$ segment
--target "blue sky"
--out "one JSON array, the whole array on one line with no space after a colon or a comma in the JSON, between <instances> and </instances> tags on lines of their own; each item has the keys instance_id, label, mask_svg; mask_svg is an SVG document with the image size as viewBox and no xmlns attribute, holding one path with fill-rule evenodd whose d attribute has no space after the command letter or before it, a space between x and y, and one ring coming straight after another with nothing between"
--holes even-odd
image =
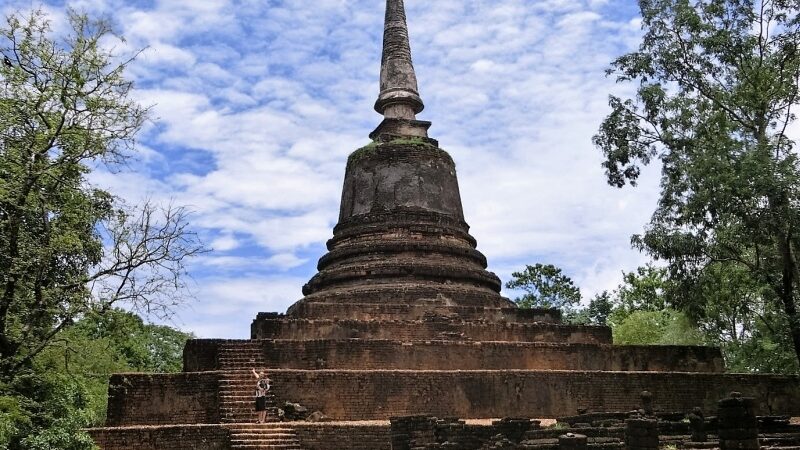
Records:
<instances>
[{"instance_id":1,"label":"blue sky","mask_svg":"<svg viewBox=\"0 0 800 450\"><path fill-rule=\"evenodd\" d=\"M134 203L146 197L187 205L193 210L192 225L214 251L194 261L190 267L196 301L180 309L173 323L202 337L247 338L250 322L259 311L281 311L301 297L301 285L311 277L335 225L347 154L369 142L367 136L381 119L371 108L377 96L384 7L383 0L335 0L293 1L175 0L127 1L80 0L42 4L59 28L66 6L110 17L126 40L121 52L147 47L127 73L137 84L136 98L153 107L154 121L140 134L140 159L120 173L95 172L90 181ZM420 118L434 122L430 133L456 160L466 217L492 269L506 282L513 271L536 262L557 264L577 282L586 297L617 286L622 274L648 261L630 247L630 235L640 232L656 205L658 176L652 172L638 188L620 190L607 186L592 138L607 111L608 94L629 94L631 86L617 86L603 75L610 60L636 47L641 33L635 2L628 0L406 0L414 61L426 107ZM11 0L2 8L7 12L41 4Z\"/></svg>"}]
</instances>

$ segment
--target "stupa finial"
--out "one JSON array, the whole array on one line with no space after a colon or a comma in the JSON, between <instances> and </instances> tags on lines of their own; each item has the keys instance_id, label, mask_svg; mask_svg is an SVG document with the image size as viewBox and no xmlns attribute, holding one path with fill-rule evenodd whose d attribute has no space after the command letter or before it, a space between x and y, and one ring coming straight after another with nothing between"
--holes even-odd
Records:
<instances>
[{"instance_id":1,"label":"stupa finial","mask_svg":"<svg viewBox=\"0 0 800 450\"><path fill-rule=\"evenodd\" d=\"M415 120L417 114L424 109L424 105L419 95L417 80L412 62L407 23L403 0L387 0L383 49L380 82L380 94L375 106L376 111L383 115L388 119L396 119Z\"/></svg>"}]
</instances>

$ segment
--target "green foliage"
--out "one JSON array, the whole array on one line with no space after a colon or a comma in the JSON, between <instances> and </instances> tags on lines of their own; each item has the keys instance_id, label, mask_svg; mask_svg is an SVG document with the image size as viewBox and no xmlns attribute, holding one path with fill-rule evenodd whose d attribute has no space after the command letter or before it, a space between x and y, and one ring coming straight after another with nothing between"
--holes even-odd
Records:
<instances>
[{"instance_id":1,"label":"green foliage","mask_svg":"<svg viewBox=\"0 0 800 450\"><path fill-rule=\"evenodd\" d=\"M127 205L108 192L93 188L86 177L98 164L117 165L133 154L135 137L149 113L131 97L133 85L123 77L131 58L121 58L108 50L114 37L108 23L69 11L66 37L54 37L48 20L40 10L26 16L10 15L0 30L0 78L0 449L91 449L89 439L77 430L99 420L105 406L106 382L110 370L174 370L181 336L165 329L148 328L139 319L113 309L118 305L167 317L185 297L185 259L205 250L187 226L188 211L177 206Z\"/></svg>"},{"instance_id":2,"label":"green foliage","mask_svg":"<svg viewBox=\"0 0 800 450\"><path fill-rule=\"evenodd\" d=\"M610 295L614 310L608 317L608 324L612 326L616 343L637 344L661 344L676 343L713 345L721 347L729 372L779 373L796 373L798 369L786 330L788 326L781 311L770 309L748 278L749 271L738 271L727 265L712 265L703 272L703 278L692 284L692 289L670 280L667 270L651 266L642 267L633 272L623 274L623 283Z\"/></svg>"},{"instance_id":3,"label":"green foliage","mask_svg":"<svg viewBox=\"0 0 800 450\"><path fill-rule=\"evenodd\" d=\"M783 342L776 342L768 335L758 335L749 339L737 342L728 342L722 344L723 353L725 357L727 369L731 372L738 373L761 373L794 374L798 372L798 364L794 354L790 349L792 344L785 337Z\"/></svg>"},{"instance_id":4,"label":"green foliage","mask_svg":"<svg viewBox=\"0 0 800 450\"><path fill-rule=\"evenodd\" d=\"M15 378L14 384L7 387L8 394L0 403L11 406L7 411L0 410L0 428L9 431L0 436L0 449L19 450L37 449L46 450L54 449L87 450L96 448L89 437L80 430L88 424L86 416L86 392L80 378L75 378L63 373L49 372L36 373L31 371L26 371Z\"/></svg>"},{"instance_id":5,"label":"green foliage","mask_svg":"<svg viewBox=\"0 0 800 450\"><path fill-rule=\"evenodd\" d=\"M5 394L0 397L0 449L7 449L11 441L18 435L22 434L22 430L28 429L31 425L30 418L26 413L20 403L20 398ZM8 392L8 386L2 386L2 392Z\"/></svg>"},{"instance_id":6,"label":"green foliage","mask_svg":"<svg viewBox=\"0 0 800 450\"><path fill-rule=\"evenodd\" d=\"M347 161L357 161L367 157L373 153L382 145L404 145L427 146L433 149L442 150L421 137L409 137L407 138L398 138L385 143L376 141L373 141L350 154Z\"/></svg>"},{"instance_id":7,"label":"green foliage","mask_svg":"<svg viewBox=\"0 0 800 450\"><path fill-rule=\"evenodd\" d=\"M657 311L635 311L620 320L617 325L612 328L614 341L615 344L664 345L701 345L705 342L703 336L685 314L669 309Z\"/></svg>"},{"instance_id":8,"label":"green foliage","mask_svg":"<svg viewBox=\"0 0 800 450\"><path fill-rule=\"evenodd\" d=\"M348 161L357 161L366 157L374 152L380 144L375 141L373 141L365 146L358 149L349 155Z\"/></svg>"},{"instance_id":9,"label":"green foliage","mask_svg":"<svg viewBox=\"0 0 800 450\"><path fill-rule=\"evenodd\" d=\"M169 327L147 324L134 314L115 308L103 315L93 314L82 319L69 329L62 331L46 350L37 355L33 367L15 378L14 383L4 390L10 394L0 398L0 449L93 449L90 439L79 430L86 427L103 425L106 413L109 374L117 372L177 372L181 369L183 345L192 336Z\"/></svg>"},{"instance_id":10,"label":"green foliage","mask_svg":"<svg viewBox=\"0 0 800 450\"><path fill-rule=\"evenodd\" d=\"M136 371L163 373L179 372L182 366L182 352L184 344L192 336L171 327L147 324L138 316L115 308L103 314L92 314L83 319L68 331L69 341L81 340L88 344L94 343L122 359L127 367ZM82 366L91 363L88 358ZM63 347L56 346L58 352Z\"/></svg>"},{"instance_id":11,"label":"green foliage","mask_svg":"<svg viewBox=\"0 0 800 450\"><path fill-rule=\"evenodd\" d=\"M0 28L0 50L11 63L0 64L0 212L0 315L0 377L6 379L29 367L55 336L85 314L102 313L122 302L135 309L168 315L183 297L184 260L204 250L186 224L187 212L182 208L147 205L129 207L109 193L92 187L86 178L92 166L102 163L121 163L133 149L134 137L147 117L147 110L131 99L132 84L123 77L127 62L117 64L118 57L106 51L101 42L113 35L107 23L70 12L68 16L71 33L61 41L52 36L48 20L40 10L27 17L8 16L6 28Z\"/></svg>"},{"instance_id":12,"label":"green foliage","mask_svg":"<svg viewBox=\"0 0 800 450\"><path fill-rule=\"evenodd\" d=\"M561 269L549 264L537 264L533 266L528 265L523 272L514 272L510 281L505 284L508 289L520 289L526 293L515 301L521 308L558 308L566 311L580 303L581 295L579 288L575 286L573 281L562 273Z\"/></svg>"},{"instance_id":13,"label":"green foliage","mask_svg":"<svg viewBox=\"0 0 800 450\"><path fill-rule=\"evenodd\" d=\"M87 398L84 408L88 422L94 425L100 425L106 416L108 380L110 374L122 372L145 372L168 373L179 372L182 367L182 353L184 345L191 335L169 327L145 323L139 316L119 309L114 309L102 314L91 314L60 334L49 347L37 357L35 368L36 373L63 373L80 379Z\"/></svg>"},{"instance_id":14,"label":"green foliage","mask_svg":"<svg viewBox=\"0 0 800 450\"><path fill-rule=\"evenodd\" d=\"M669 303L668 297L672 289L672 283L668 280L667 269L653 266L652 264L637 268L636 272L623 273L623 281L615 293L619 307L629 312L641 310L654 311L659 311L668 307Z\"/></svg>"},{"instance_id":15,"label":"green foliage","mask_svg":"<svg viewBox=\"0 0 800 450\"><path fill-rule=\"evenodd\" d=\"M662 168L660 201L644 234L633 238L634 246L667 263L666 271L676 293L674 305L709 331L728 329L723 340L743 349L740 337L776 343L788 342L800 360L800 319L797 309L800 275L796 258L800 240L800 163L785 129L796 119L792 108L797 104L800 75L800 4L795 0L752 2L744 0L656 0L640 0L644 34L639 50L615 60L609 72L620 81L638 84L635 99L610 98L611 114L604 120L594 141L605 156L604 166L610 184L621 187L628 183L636 184L643 166L659 160ZM747 309L756 314L769 335L754 335L752 322L741 320ZM732 318L744 328L721 323ZM727 291L725 280L733 282Z\"/></svg>"},{"instance_id":16,"label":"green foliage","mask_svg":"<svg viewBox=\"0 0 800 450\"><path fill-rule=\"evenodd\" d=\"M584 323L589 323L597 325L607 325L608 319L614 309L614 305L612 295L607 291L603 291L602 293L596 294L594 298L592 298L586 311L587 321Z\"/></svg>"}]
</instances>

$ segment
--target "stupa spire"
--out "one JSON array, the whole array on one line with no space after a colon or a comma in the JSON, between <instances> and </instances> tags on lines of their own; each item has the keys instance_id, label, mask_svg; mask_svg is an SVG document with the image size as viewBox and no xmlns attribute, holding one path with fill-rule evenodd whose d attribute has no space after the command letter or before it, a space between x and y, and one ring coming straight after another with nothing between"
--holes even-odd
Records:
<instances>
[{"instance_id":1,"label":"stupa spire","mask_svg":"<svg viewBox=\"0 0 800 450\"><path fill-rule=\"evenodd\" d=\"M386 121L372 134L376 136L385 133L396 135L422 136L427 137L427 130L429 123L416 121L416 115L424 109L424 105L418 91L418 84L412 61L407 22L403 0L387 0L385 22L383 48L380 79L380 93L375 105L375 110L385 116ZM399 120L405 123L386 123Z\"/></svg>"}]
</instances>

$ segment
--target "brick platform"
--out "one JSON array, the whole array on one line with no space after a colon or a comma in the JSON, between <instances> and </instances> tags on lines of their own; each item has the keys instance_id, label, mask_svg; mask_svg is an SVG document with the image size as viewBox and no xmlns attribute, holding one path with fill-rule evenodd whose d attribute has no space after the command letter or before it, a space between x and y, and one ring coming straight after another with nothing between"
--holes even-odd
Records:
<instances>
[{"instance_id":1,"label":"brick platform","mask_svg":"<svg viewBox=\"0 0 800 450\"><path fill-rule=\"evenodd\" d=\"M308 407L310 411L319 410L335 420L377 420L420 413L443 417L490 418L513 416L552 418L571 415L580 408L596 411L625 411L639 407L638 393L644 390L661 393L654 401L655 408L664 411L685 412L697 406L712 411L725 392L739 391L758 399L756 413L769 414L776 411L800 417L800 378L783 376L648 372L542 371L519 370L469 371L289 370L275 369L270 372L278 405L285 401L297 402ZM187 402L182 399L203 399L215 383L227 382L246 399L252 395L253 377L246 370L184 374L179 379L182 384L176 384L176 377L131 374L114 376L110 400L109 424L117 425L164 424L164 417L172 417L173 423L200 423L214 417L213 403ZM175 403L149 401L149 395L161 379L173 390L157 387L160 396L182 400ZM234 418L236 422L253 421L252 402L247 400ZM217 408L226 407L221 401Z\"/></svg>"},{"instance_id":2,"label":"brick platform","mask_svg":"<svg viewBox=\"0 0 800 450\"><path fill-rule=\"evenodd\" d=\"M415 341L448 339L453 340L523 342L550 342L610 344L612 339L610 327L567 325L552 323L519 323L479 321L468 321L456 319L437 319L413 321L357 320L327 320L281 318L264 318L253 322L251 337L255 339L314 340L327 339L331 340L354 339Z\"/></svg>"},{"instance_id":3,"label":"brick platform","mask_svg":"<svg viewBox=\"0 0 800 450\"><path fill-rule=\"evenodd\" d=\"M724 370L722 355L718 348L683 346L618 346L602 344L567 344L547 342L522 342L406 341L350 339L346 340L193 340L187 343L184 353L184 370L188 372L223 370L233 370L247 366L313 370L318 369L386 370L391 369L436 370L477 370L500 369L629 371L720 372Z\"/></svg>"},{"instance_id":4,"label":"brick platform","mask_svg":"<svg viewBox=\"0 0 800 450\"><path fill-rule=\"evenodd\" d=\"M526 430L533 423L525 419L507 419L488 426L446 419L432 427L430 418L405 420L399 430L389 430L389 417L422 414L470 419L513 417L555 418L583 411L624 411L637 408L641 390L654 392L653 407L680 416L698 406L710 411L721 397L734 390L754 398L753 413L800 415L800 377L726 374L717 348L613 346L609 327L565 325L556 310L521 310L501 294L501 281L489 268L464 217L454 159L427 135L431 123L415 118L424 109L412 63L403 0L387 0L380 92L375 108L384 119L370 135L372 142L348 156L339 219L313 277L303 286L303 297L284 314L260 313L251 324L251 341L195 340L188 343L184 353L184 373L173 375L117 374L111 378L107 426L90 432L103 450L242 449L370 450L409 449L556 449L560 431ZM255 424L254 379L250 368L268 370L274 384L267 400L270 424ZM606 450L620 449L620 431L586 430L588 445ZM288 411L308 410L299 419L335 419L335 423L280 422L281 407ZM530 447L517 442L525 436L533 440ZM486 439L499 434L501 441L489 443ZM451 435L455 442L437 442Z\"/></svg>"}]
</instances>

